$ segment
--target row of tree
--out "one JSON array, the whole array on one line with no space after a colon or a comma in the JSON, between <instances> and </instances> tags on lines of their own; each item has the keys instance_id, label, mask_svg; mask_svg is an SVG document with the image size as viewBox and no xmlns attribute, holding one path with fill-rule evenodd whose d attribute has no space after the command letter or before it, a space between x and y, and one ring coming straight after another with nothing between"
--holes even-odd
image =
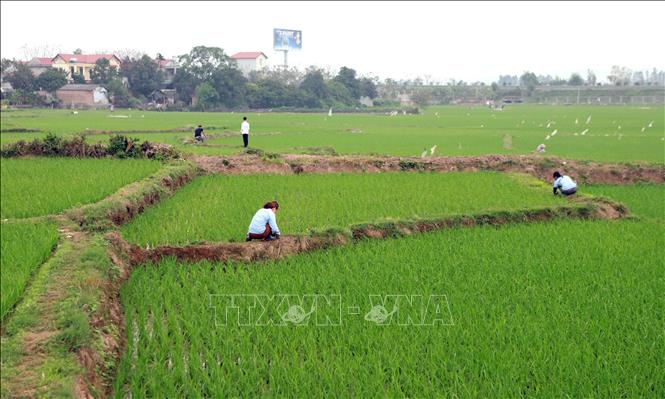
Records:
<instances>
[{"instance_id":1,"label":"row of tree","mask_svg":"<svg viewBox=\"0 0 665 399\"><path fill-rule=\"evenodd\" d=\"M255 108L276 108L280 107L319 108L330 106L356 106L360 97L376 98L377 92L375 79L357 77L356 71L344 66L334 75L312 66L303 73L295 69L276 68L252 73L249 77L245 77L236 64L221 48L215 47L198 46L178 58L179 67L172 82L165 82L163 71L159 67L158 61L164 58L158 55L156 60L146 55L123 58L120 71L111 66L108 59L100 58L90 73L90 81L107 89L114 104L120 107L143 103L154 90L168 87L176 90L178 101L184 106L191 106L201 109L250 107ZM6 77L18 94L14 96L20 99L37 90L43 90L51 93L68 83L68 74L63 70L51 68L35 77L27 64L2 59L3 72L11 70ZM76 83L84 83L82 75L74 75L70 78Z\"/></svg>"}]
</instances>

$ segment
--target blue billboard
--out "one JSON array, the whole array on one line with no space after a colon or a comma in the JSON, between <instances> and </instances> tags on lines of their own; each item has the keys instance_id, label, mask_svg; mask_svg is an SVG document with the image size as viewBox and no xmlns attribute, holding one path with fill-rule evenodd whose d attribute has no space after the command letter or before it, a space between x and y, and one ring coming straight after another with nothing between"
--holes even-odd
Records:
<instances>
[{"instance_id":1,"label":"blue billboard","mask_svg":"<svg viewBox=\"0 0 665 399\"><path fill-rule=\"evenodd\" d=\"M295 30L279 29L274 29L274 50L298 50L302 49L302 31Z\"/></svg>"}]
</instances>

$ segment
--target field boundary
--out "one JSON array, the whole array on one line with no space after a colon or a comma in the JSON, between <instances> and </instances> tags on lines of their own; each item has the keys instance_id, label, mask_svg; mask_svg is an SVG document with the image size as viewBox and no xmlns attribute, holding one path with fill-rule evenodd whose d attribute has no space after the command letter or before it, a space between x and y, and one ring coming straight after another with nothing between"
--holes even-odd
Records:
<instances>
[{"instance_id":1,"label":"field boundary","mask_svg":"<svg viewBox=\"0 0 665 399\"><path fill-rule=\"evenodd\" d=\"M498 226L508 224L538 222L559 219L584 219L588 220L617 219L628 216L628 210L624 205L602 197L583 198L566 205L505 211L496 211L428 219L399 219L352 225L346 228L332 229L312 232L308 235L285 236L276 241L268 242L232 243L209 243L179 246L160 246L144 249L137 245L128 242L116 231L109 233L106 237L116 249L133 266L151 262L156 263L164 258L173 257L180 262L194 262L205 260L220 262L231 261L248 263L282 258L304 252L344 245L367 239L381 239L402 237L420 233L448 229L489 225Z\"/></svg>"},{"instance_id":2,"label":"field boundary","mask_svg":"<svg viewBox=\"0 0 665 399\"><path fill-rule=\"evenodd\" d=\"M77 224L84 231L103 231L115 228L127 222L140 213L147 207L155 204L163 198L168 196L200 174L200 170L193 164L189 162L179 162L169 164L155 173L120 189L115 193L101 201L70 210L65 212L64 216Z\"/></svg>"},{"instance_id":3,"label":"field boundary","mask_svg":"<svg viewBox=\"0 0 665 399\"><path fill-rule=\"evenodd\" d=\"M388 172L392 171L423 172L495 171L525 173L546 181L551 181L554 170L571 176L579 182L591 184L630 184L642 182L655 183L665 183L665 165L648 163L603 163L564 159L556 157L544 157L533 155L497 155L450 157L428 157L424 158L410 157L337 156L293 154L247 154L232 156L216 156L194 155L186 157L208 173L229 174L244 174L267 173L282 174L360 172Z\"/></svg>"}]
</instances>

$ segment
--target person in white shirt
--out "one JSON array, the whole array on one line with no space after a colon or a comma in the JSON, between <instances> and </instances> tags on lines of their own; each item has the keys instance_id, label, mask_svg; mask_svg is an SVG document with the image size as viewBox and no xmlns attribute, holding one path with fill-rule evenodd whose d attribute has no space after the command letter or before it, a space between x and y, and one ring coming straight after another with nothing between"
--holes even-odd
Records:
<instances>
[{"instance_id":1,"label":"person in white shirt","mask_svg":"<svg viewBox=\"0 0 665 399\"><path fill-rule=\"evenodd\" d=\"M247 117L243 117L243 121L241 124L241 133L243 138L244 148L248 147L248 138L250 129L250 125L248 121L247 122Z\"/></svg>"},{"instance_id":2,"label":"person in white shirt","mask_svg":"<svg viewBox=\"0 0 665 399\"><path fill-rule=\"evenodd\" d=\"M278 201L271 201L264 204L263 208L258 210L253 217L249 226L247 235L246 236L246 241L250 241L254 239L259 239L269 241L280 238L280 231L276 222L276 213L279 207Z\"/></svg>"},{"instance_id":3,"label":"person in white shirt","mask_svg":"<svg viewBox=\"0 0 665 399\"><path fill-rule=\"evenodd\" d=\"M559 190L563 195L568 196L576 193L577 189L577 185L575 181L567 175L561 175L557 170L553 174L554 181L553 186L553 194L557 196L557 190Z\"/></svg>"}]
</instances>

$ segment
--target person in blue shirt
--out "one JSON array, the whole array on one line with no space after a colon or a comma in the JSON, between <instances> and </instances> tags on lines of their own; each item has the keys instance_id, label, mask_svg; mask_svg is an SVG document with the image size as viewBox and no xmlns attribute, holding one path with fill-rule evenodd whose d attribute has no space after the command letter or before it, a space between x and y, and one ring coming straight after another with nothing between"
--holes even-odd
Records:
<instances>
[{"instance_id":1,"label":"person in blue shirt","mask_svg":"<svg viewBox=\"0 0 665 399\"><path fill-rule=\"evenodd\" d=\"M577 189L577 185L575 181L567 175L561 175L558 170L553 173L554 182L553 185L553 195L558 195L557 190L559 190L563 195L568 196L576 193Z\"/></svg>"},{"instance_id":2,"label":"person in blue shirt","mask_svg":"<svg viewBox=\"0 0 665 399\"><path fill-rule=\"evenodd\" d=\"M246 241L250 241L254 239L259 239L269 241L280 238L280 231L276 222L276 214L279 208L279 205L277 201L271 201L264 204L263 208L258 210L253 217L249 226L246 236Z\"/></svg>"}]
</instances>

